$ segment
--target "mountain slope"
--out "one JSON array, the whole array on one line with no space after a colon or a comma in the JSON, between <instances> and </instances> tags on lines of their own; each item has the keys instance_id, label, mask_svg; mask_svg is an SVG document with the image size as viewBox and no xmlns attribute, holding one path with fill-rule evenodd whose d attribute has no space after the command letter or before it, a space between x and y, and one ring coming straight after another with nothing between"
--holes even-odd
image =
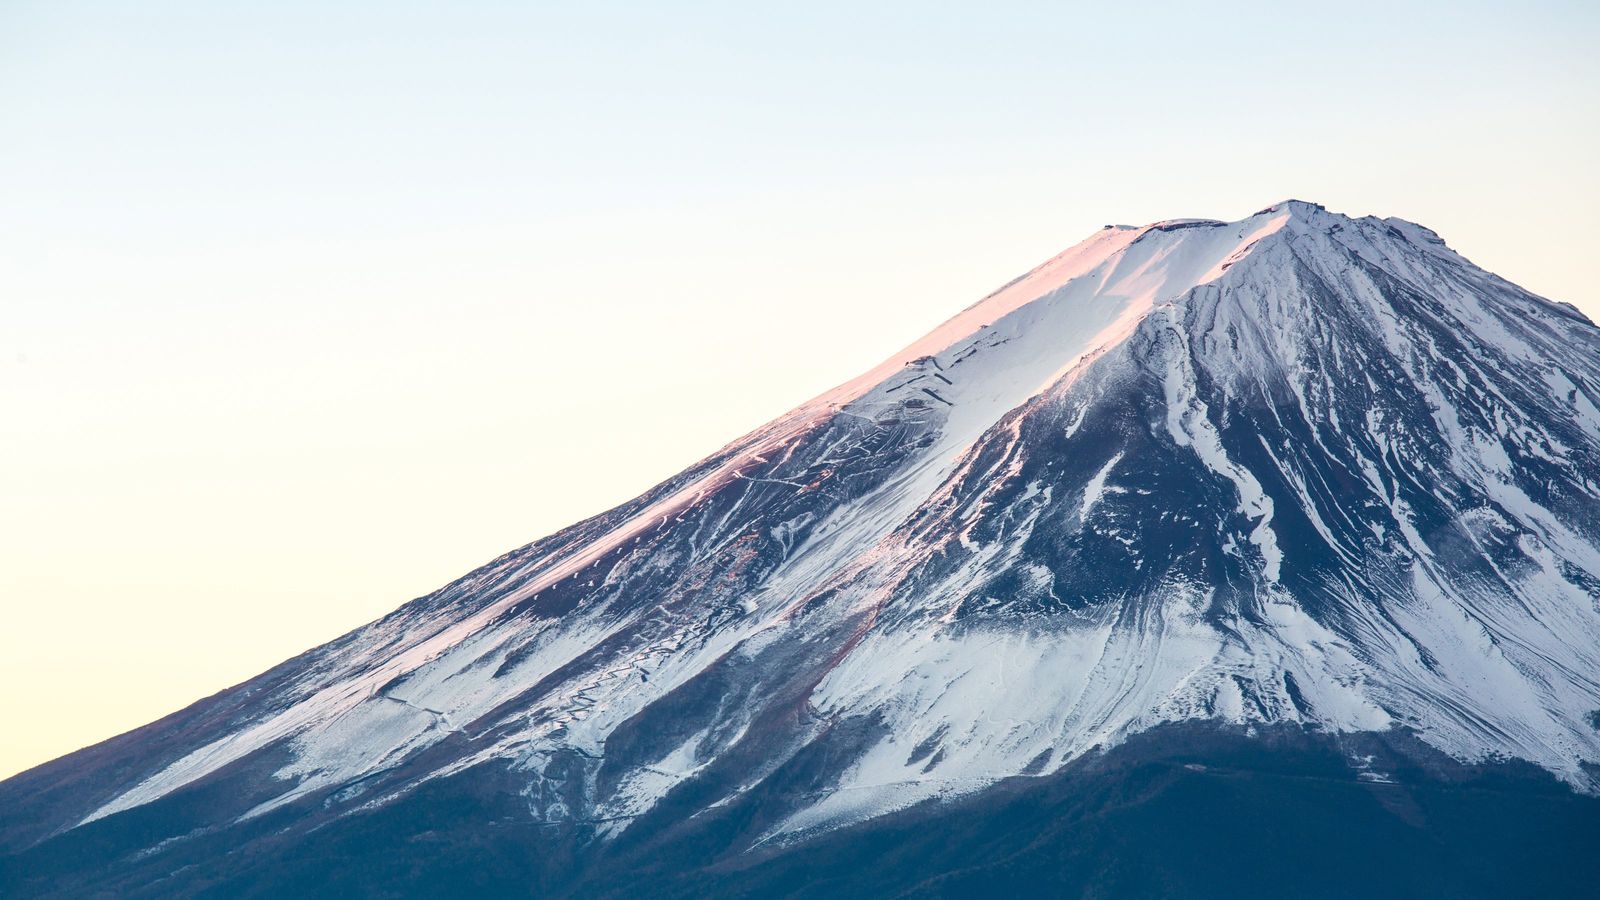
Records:
<instances>
[{"instance_id":1,"label":"mountain slope","mask_svg":"<svg viewBox=\"0 0 1600 900\"><path fill-rule=\"evenodd\" d=\"M983 803L1000 784L1055 783L1140 734L1171 734L1177 723L1266 734L1288 728L1346 761L1357 784L1401 779L1390 754L1360 750L1377 735L1404 735L1427 771L1522 760L1584 794L1600 782L1600 331L1579 315L1473 267L1422 226L1392 219L1352 219L1291 200L1234 223L1186 220L1105 229L979 302L870 372L744 437L633 502L514 552L370 625L169 718L0 784L0 846L13 852L10 877L37 889L69 876L136 889L160 867L227 847L271 855L432 798L444 809L466 798L521 829L556 887L587 859L665 840L741 813L717 846L735 857L800 851L842 828L865 827L918 804Z\"/></svg>"}]
</instances>

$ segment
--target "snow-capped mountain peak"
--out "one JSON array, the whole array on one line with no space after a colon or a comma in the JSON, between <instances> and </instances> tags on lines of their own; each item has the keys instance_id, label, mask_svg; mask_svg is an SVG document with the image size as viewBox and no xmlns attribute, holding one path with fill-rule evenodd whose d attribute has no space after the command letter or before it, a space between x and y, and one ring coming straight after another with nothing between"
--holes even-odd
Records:
<instances>
[{"instance_id":1,"label":"snow-capped mountain peak","mask_svg":"<svg viewBox=\"0 0 1600 900\"><path fill-rule=\"evenodd\" d=\"M435 593L118 745L114 772L50 809L49 830L73 830L220 779L244 784L206 827L231 827L294 808L332 817L371 811L470 772L502 771L535 821L589 827L603 840L622 835L669 799L680 816L724 808L809 765L811 787L768 802L751 845L772 846L932 799L964 795L1008 778L1042 776L1164 723L1204 721L1347 734L1403 730L1454 759L1520 758L1590 791L1600 751L1600 395L1600 331L1582 317L1472 266L1426 228L1399 219L1351 218L1290 199L1235 222L1189 219L1104 228L969 307L867 373L759 428L630 503L506 555Z\"/></svg>"}]
</instances>

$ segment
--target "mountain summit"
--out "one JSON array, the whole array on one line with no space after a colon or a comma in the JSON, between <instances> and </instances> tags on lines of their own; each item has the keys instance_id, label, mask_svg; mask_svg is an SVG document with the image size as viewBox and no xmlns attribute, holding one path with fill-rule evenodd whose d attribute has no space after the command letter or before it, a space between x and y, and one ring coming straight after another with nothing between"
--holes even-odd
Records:
<instances>
[{"instance_id":1,"label":"mountain summit","mask_svg":"<svg viewBox=\"0 0 1600 900\"><path fill-rule=\"evenodd\" d=\"M1600 331L1581 315L1472 266L1427 228L1395 218L1350 218L1292 199L1235 222L1188 219L1105 228L973 305L872 370L748 434L633 501L513 552L375 622L175 715L0 783L0 888L25 893L426 893L455 887L507 893L970 893L1006 886L1086 893L1297 892L1249 873L1292 864L1260 856L1308 828L1295 866L1324 866L1349 891L1487 892L1542 865L1546 897L1596 876L1600 781ZM1211 815L1234 840L1194 834Z\"/></svg>"}]
</instances>

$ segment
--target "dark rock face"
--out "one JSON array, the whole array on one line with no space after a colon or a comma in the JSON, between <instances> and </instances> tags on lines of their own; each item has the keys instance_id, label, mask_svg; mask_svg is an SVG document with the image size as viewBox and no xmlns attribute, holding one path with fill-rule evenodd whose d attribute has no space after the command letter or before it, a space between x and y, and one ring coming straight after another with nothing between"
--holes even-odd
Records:
<instances>
[{"instance_id":1,"label":"dark rock face","mask_svg":"<svg viewBox=\"0 0 1600 900\"><path fill-rule=\"evenodd\" d=\"M1579 895L1594 875L1600 704L1600 332L1583 318L1470 266L1424 228L1396 220L1350 219L1292 201L1236 223L1190 221L1105 230L980 302L872 372L748 435L634 501L509 554L387 617L156 723L0 783L0 890L16 895L523 895L978 894L1032 891L1087 895Z\"/></svg>"}]
</instances>

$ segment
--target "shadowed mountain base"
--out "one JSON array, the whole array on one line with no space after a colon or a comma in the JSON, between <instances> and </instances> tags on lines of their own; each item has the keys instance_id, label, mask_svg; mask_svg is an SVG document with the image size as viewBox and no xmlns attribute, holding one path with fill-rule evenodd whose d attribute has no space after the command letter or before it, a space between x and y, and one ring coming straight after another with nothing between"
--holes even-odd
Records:
<instances>
[{"instance_id":1,"label":"shadowed mountain base","mask_svg":"<svg viewBox=\"0 0 1600 900\"><path fill-rule=\"evenodd\" d=\"M1019 778L947 804L929 803L785 847L742 852L769 805L786 806L786 794L807 788L805 771L779 772L739 803L679 819L670 798L646 829L612 843L594 842L583 827L551 827L530 820L517 795L483 769L435 783L392 805L329 822L310 835L295 826L306 810L291 810L133 861L125 855L141 835L73 832L4 861L4 894L276 896L714 897L1050 896L1231 897L1590 897L1600 880L1600 799L1577 795L1536 768L1519 762L1464 766L1429 750L1403 732L1333 736L1286 728L1244 731L1210 726L1168 726L1146 733L1107 753L1088 756L1045 778Z\"/></svg>"}]
</instances>

